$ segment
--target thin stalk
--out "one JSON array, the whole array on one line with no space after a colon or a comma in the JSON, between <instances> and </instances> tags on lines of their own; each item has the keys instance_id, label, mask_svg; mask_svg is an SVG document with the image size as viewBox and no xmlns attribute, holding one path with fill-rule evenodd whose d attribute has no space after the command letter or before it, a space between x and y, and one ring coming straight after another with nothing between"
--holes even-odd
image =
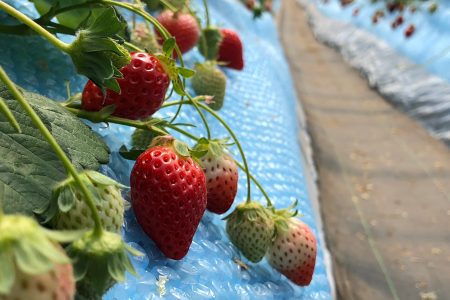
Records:
<instances>
[{"instance_id":1,"label":"thin stalk","mask_svg":"<svg viewBox=\"0 0 450 300\"><path fill-rule=\"evenodd\" d=\"M211 132L207 121L206 118L203 113L199 107L199 104L196 99L192 97L188 94L186 94L191 103L195 108L199 114L204 124L205 128L207 132L207 136L208 140L211 139Z\"/></svg>"},{"instance_id":2,"label":"thin stalk","mask_svg":"<svg viewBox=\"0 0 450 300\"><path fill-rule=\"evenodd\" d=\"M210 19L209 10L207 2L207 0L203 0L204 10L205 8L206 22L206 27L209 28L210 26Z\"/></svg>"},{"instance_id":3,"label":"thin stalk","mask_svg":"<svg viewBox=\"0 0 450 300\"><path fill-rule=\"evenodd\" d=\"M244 166L244 170L246 174L247 178L247 203L251 202L251 187L250 182L251 178L245 154L239 141L236 136L232 130L224 120L213 110L206 105L202 103L197 102L196 105L205 110L209 113L221 123L229 133L235 142L237 146L243 161ZM167 107L177 105L179 104L179 101L166 102L162 107ZM192 101L185 101L184 104L195 105Z\"/></svg>"},{"instance_id":4,"label":"thin stalk","mask_svg":"<svg viewBox=\"0 0 450 300\"><path fill-rule=\"evenodd\" d=\"M156 131L161 134L161 131L155 126L149 126L148 122L139 121L122 118L113 116L109 116L101 119L100 120L97 112L91 112L75 108L69 107L63 107L68 111L72 113L78 117L89 120L95 123L105 122L106 123L111 123L128 126L141 129L148 130ZM182 134L196 141L200 139L199 138L180 128L172 124L162 124L161 126L169 128Z\"/></svg>"},{"instance_id":5,"label":"thin stalk","mask_svg":"<svg viewBox=\"0 0 450 300\"><path fill-rule=\"evenodd\" d=\"M4 11L20 21L25 24L40 35L44 37L56 47L66 53L69 51L69 45L61 41L37 23L22 13L11 6L7 4L3 1L0 1L0 9Z\"/></svg>"},{"instance_id":6,"label":"thin stalk","mask_svg":"<svg viewBox=\"0 0 450 300\"><path fill-rule=\"evenodd\" d=\"M144 50L129 42L126 42L125 40L124 45L132 50L139 52L144 52Z\"/></svg>"},{"instance_id":7,"label":"thin stalk","mask_svg":"<svg viewBox=\"0 0 450 300\"><path fill-rule=\"evenodd\" d=\"M268 208L273 206L273 204L270 199L270 198L263 187L262 186L256 178L251 174L250 173L250 177L251 179L261 192L266 200ZM234 159L233 159L239 168L245 172L245 168L241 163Z\"/></svg>"},{"instance_id":8,"label":"thin stalk","mask_svg":"<svg viewBox=\"0 0 450 300\"><path fill-rule=\"evenodd\" d=\"M68 173L73 177L75 182L85 196L86 202L90 209L92 214L95 225L94 230L94 235L99 236L102 234L103 230L102 224L96 207L92 195L81 179L77 171L65 153L44 124L38 115L33 109L30 104L26 101L21 93L7 75L2 67L0 65L0 80L4 82L12 94L30 117L32 121L50 145Z\"/></svg>"}]
</instances>

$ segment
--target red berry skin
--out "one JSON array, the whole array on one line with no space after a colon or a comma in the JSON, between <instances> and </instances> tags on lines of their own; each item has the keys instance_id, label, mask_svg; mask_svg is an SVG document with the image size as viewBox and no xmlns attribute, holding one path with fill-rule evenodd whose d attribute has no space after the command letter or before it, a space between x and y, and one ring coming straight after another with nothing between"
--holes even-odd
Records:
<instances>
[{"instance_id":1,"label":"red berry skin","mask_svg":"<svg viewBox=\"0 0 450 300\"><path fill-rule=\"evenodd\" d=\"M193 237L206 208L207 198L206 180L202 169L190 158L180 158L170 147L162 146L153 146L139 156L132 170L130 183L131 189L132 206L138 222L146 233L156 244L161 251L169 258L179 260L186 255L192 242Z\"/></svg>"},{"instance_id":2,"label":"red berry skin","mask_svg":"<svg viewBox=\"0 0 450 300\"><path fill-rule=\"evenodd\" d=\"M228 29L219 29L222 36L222 39L219 45L218 56L217 60L220 62L224 62L226 67L238 70L242 70L244 68L243 51L243 46L241 40L239 36L235 31Z\"/></svg>"},{"instance_id":3,"label":"red berry skin","mask_svg":"<svg viewBox=\"0 0 450 300\"><path fill-rule=\"evenodd\" d=\"M207 209L212 212L218 214L222 214L229 210L235 199L238 187L238 172L237 165L229 155L223 154L222 156L214 157L207 155L201 159L205 171L207 186Z\"/></svg>"},{"instance_id":4,"label":"red berry skin","mask_svg":"<svg viewBox=\"0 0 450 300\"><path fill-rule=\"evenodd\" d=\"M269 264L295 284L302 286L306 286L310 284L313 276L315 266L317 251L317 242L315 236L307 225L301 221L295 218L290 218L288 221L288 230L284 232L278 233L267 253L267 257Z\"/></svg>"},{"instance_id":5,"label":"red berry skin","mask_svg":"<svg viewBox=\"0 0 450 300\"><path fill-rule=\"evenodd\" d=\"M408 26L404 33L404 34L406 38L409 38L414 34L415 30L415 26L412 24Z\"/></svg>"},{"instance_id":6,"label":"red berry skin","mask_svg":"<svg viewBox=\"0 0 450 300\"><path fill-rule=\"evenodd\" d=\"M185 53L194 48L198 41L200 36L200 29L196 19L190 14L182 13L181 12L175 13L169 10L165 10L156 18L168 31L175 39L177 44L180 49L181 53ZM157 30L156 33L158 36L158 41L162 46L163 42L163 38ZM176 53L174 51L174 57L176 57Z\"/></svg>"},{"instance_id":7,"label":"red berry skin","mask_svg":"<svg viewBox=\"0 0 450 300\"><path fill-rule=\"evenodd\" d=\"M99 111L104 107L110 105L117 105L113 115L129 119L142 119L153 115L161 106L164 100L170 81L169 77L162 64L156 57L151 54L138 52L131 52L131 63L119 70L124 76L117 80L121 89L120 94L108 89L105 98L101 91L92 81L88 81L82 93L82 108L88 111Z\"/></svg>"}]
</instances>

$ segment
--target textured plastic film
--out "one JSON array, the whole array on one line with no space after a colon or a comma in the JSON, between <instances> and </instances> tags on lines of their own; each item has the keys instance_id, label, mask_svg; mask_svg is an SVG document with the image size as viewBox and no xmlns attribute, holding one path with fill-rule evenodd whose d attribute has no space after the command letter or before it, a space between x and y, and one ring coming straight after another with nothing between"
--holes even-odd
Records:
<instances>
[{"instance_id":1,"label":"textured plastic film","mask_svg":"<svg viewBox=\"0 0 450 300\"><path fill-rule=\"evenodd\" d=\"M388 14L383 18L376 25L372 24L372 15L385 4L383 0L373 4L366 0L357 0L353 4L343 8L338 0L331 0L326 3L316 0L311 1L299 0L309 13L310 23L317 38L339 50L347 61L354 67L360 70L367 78L371 86L375 88L391 102L418 120L429 130L431 134L450 145L450 71L450 24L448 20L450 13L450 3L438 0L439 8L434 14L429 13L427 9L431 2L427 2L423 4L417 3L418 9L414 14L408 10L403 13L405 22L394 31L391 27L391 23L399 14ZM404 31L409 24L415 24L416 31L408 40L404 35ZM353 16L354 9L359 9L359 16Z\"/></svg>"},{"instance_id":2,"label":"textured plastic film","mask_svg":"<svg viewBox=\"0 0 450 300\"><path fill-rule=\"evenodd\" d=\"M220 114L233 128L241 142L248 159L251 171L261 182L277 206L288 206L298 198L298 208L303 220L320 236L314 210L308 194L306 174L310 172L304 164L298 138L299 127L296 112L296 99L287 64L277 38L276 28L271 17L267 15L255 22L250 14L238 1L225 0L209 1L213 22L237 30L244 41L246 66L243 72L225 70L228 80L226 100ZM143 258L132 258L140 277L136 278L128 274L126 282L115 286L104 296L106 300L190 299L331 299L331 288L324 257L324 250L320 241L315 273L311 285L305 288L295 286L284 277L270 268L266 260L259 264L248 263L230 243L224 230L225 223L220 217L207 212L200 223L188 255L180 261L166 259L150 239L143 234L130 208L126 213L126 221L123 232L126 241L146 254ZM70 80L73 93L81 91L87 79L76 75L68 57L61 54L47 42L38 37L19 37L0 34L0 45L2 52L0 63L16 83L61 101L65 96L65 80ZM117 152L122 144L129 145L132 128L110 124L90 124L105 140L111 148L110 164L101 168L103 172L125 184L129 185L129 176L133 163L122 158ZM200 119L192 108L184 107L178 121L198 124L197 128L187 128L195 134L205 135ZM245 176L241 171L236 204L245 200L246 188ZM30 2L24 1L8 1L31 16L36 15ZM214 137L227 136L226 131L208 115ZM189 66L202 59L196 49L186 56L186 61ZM240 259L249 265L249 270L242 269L233 259ZM253 187L253 199L263 201L262 194ZM170 118L175 110L165 110L157 116ZM202 12L201 1L193 1L197 11ZM6 22L11 19L0 13L0 22ZM167 276L168 281L163 285L160 276ZM240 159L234 147L232 152Z\"/></svg>"}]
</instances>

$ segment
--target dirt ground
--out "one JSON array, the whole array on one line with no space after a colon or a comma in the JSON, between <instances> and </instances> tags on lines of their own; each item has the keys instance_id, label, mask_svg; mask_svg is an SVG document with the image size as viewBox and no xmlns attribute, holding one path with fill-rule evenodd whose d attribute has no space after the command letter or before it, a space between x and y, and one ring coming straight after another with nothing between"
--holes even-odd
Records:
<instances>
[{"instance_id":1,"label":"dirt ground","mask_svg":"<svg viewBox=\"0 0 450 300\"><path fill-rule=\"evenodd\" d=\"M310 133L313 142L315 161L319 176L320 203L328 247L333 257L333 267L338 299L349 300L357 299L370 300L402 299L407 300L419 299L423 300L450 299L450 151L444 144L430 136L418 123L394 108L375 91L371 90L364 79L343 61L338 53L316 41L307 23L307 17L303 9L293 0L283 0L282 8L278 16L280 35L284 44L299 98L305 110Z\"/></svg>"}]
</instances>

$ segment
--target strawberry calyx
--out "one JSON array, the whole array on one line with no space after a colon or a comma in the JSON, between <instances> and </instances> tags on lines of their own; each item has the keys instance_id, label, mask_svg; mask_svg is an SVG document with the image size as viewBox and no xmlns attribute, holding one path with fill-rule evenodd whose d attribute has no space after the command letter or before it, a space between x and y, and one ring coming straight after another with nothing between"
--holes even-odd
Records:
<instances>
[{"instance_id":1,"label":"strawberry calyx","mask_svg":"<svg viewBox=\"0 0 450 300\"><path fill-rule=\"evenodd\" d=\"M76 182L72 176L62 181L54 187L50 201L47 205L34 211L36 214L40 215L43 219L42 223L47 223L54 219L58 213L66 213L70 211L74 205L76 198L82 198L81 194L78 191L78 187ZM101 200L101 196L99 192L99 188L103 189L109 186L113 186L119 189L127 188L126 187L107 176L95 171L87 170L79 174L80 178L91 192L94 197L95 204L99 204Z\"/></svg>"},{"instance_id":2,"label":"strawberry calyx","mask_svg":"<svg viewBox=\"0 0 450 300\"><path fill-rule=\"evenodd\" d=\"M217 158L223 156L226 152L227 148L230 144L228 138L224 139L207 139L202 137L198 140L196 145L193 147L192 151L196 157L203 158L204 156L208 156L212 158Z\"/></svg>"},{"instance_id":3,"label":"strawberry calyx","mask_svg":"<svg viewBox=\"0 0 450 300\"><path fill-rule=\"evenodd\" d=\"M130 63L131 57L129 53L121 44L124 42L118 35L127 25L125 21L120 19L114 8L108 6L96 18L93 14L81 25L81 29L77 32L75 40L69 46L67 51L70 55L78 73L86 76L90 79L101 89L104 95L107 88L119 93L120 88L115 78L122 78L119 69Z\"/></svg>"},{"instance_id":4,"label":"strawberry calyx","mask_svg":"<svg viewBox=\"0 0 450 300\"><path fill-rule=\"evenodd\" d=\"M295 217L298 216L298 210L296 209L298 202L296 199L292 205L286 208L280 209L278 210L273 207L270 208L271 214L275 224L275 234L280 234L278 233L284 232L288 230L289 226L290 219Z\"/></svg>"},{"instance_id":5,"label":"strawberry calyx","mask_svg":"<svg viewBox=\"0 0 450 300\"><path fill-rule=\"evenodd\" d=\"M249 202L245 202L238 205L233 212L224 218L222 219L225 220L231 219L232 215L237 215L238 221L233 225L238 226L245 220L248 220L252 222L257 221L255 220L262 221L265 223L270 223L271 215L270 211L258 202L254 201Z\"/></svg>"},{"instance_id":6,"label":"strawberry calyx","mask_svg":"<svg viewBox=\"0 0 450 300\"><path fill-rule=\"evenodd\" d=\"M3 215L0 221L0 294L8 294L13 284L16 276L15 271L16 267L24 273L32 275L42 274L54 268L56 264L66 264L71 262L66 256L57 246L59 242L69 242L79 237L83 233L79 231L63 232L51 231L43 228L32 218L20 215Z\"/></svg>"},{"instance_id":7,"label":"strawberry calyx","mask_svg":"<svg viewBox=\"0 0 450 300\"><path fill-rule=\"evenodd\" d=\"M69 247L67 252L74 262L74 275L76 280L83 286L83 282L88 284L90 288L89 294L97 295L101 295L112 286L115 282L124 282L126 271L136 276L138 276L130 260L129 253L135 256L143 256L143 254L125 243L119 234L104 231L100 237L96 236L93 230L85 233L82 237L74 241Z\"/></svg>"}]
</instances>

